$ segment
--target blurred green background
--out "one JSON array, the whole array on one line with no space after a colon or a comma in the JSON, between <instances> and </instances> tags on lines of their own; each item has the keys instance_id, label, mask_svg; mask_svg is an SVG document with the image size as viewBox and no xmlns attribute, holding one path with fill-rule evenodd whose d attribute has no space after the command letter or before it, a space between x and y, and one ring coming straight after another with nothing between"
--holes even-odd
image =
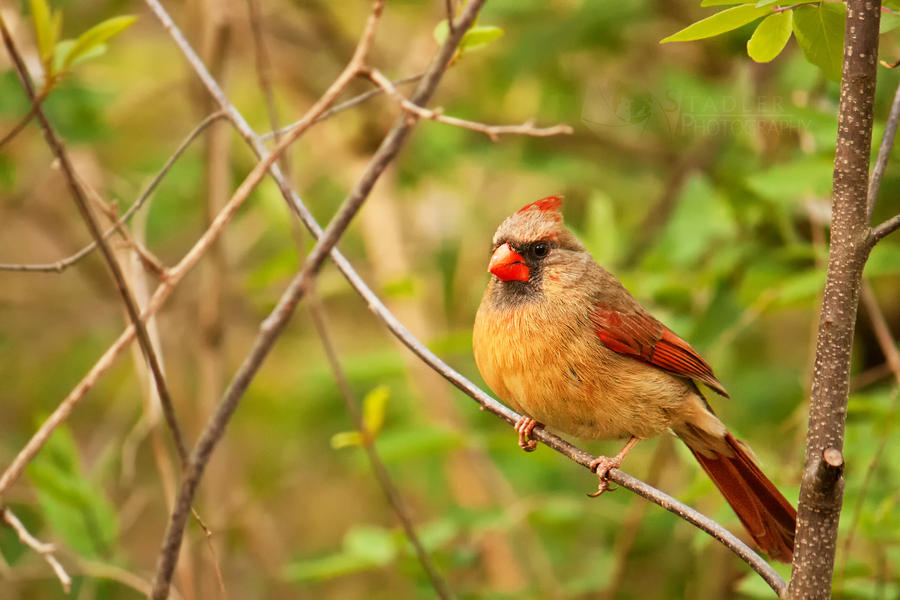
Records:
<instances>
[{"instance_id":1,"label":"blurred green background","mask_svg":"<svg viewBox=\"0 0 900 600\"><path fill-rule=\"evenodd\" d=\"M703 353L734 399L711 398L722 419L755 450L768 475L795 502L804 454L806 409L825 260L839 86L806 61L794 40L772 64L753 64L744 50L752 25L707 41L661 45L658 40L711 13L693 1L489 0L478 23L502 27L504 36L450 68L432 104L451 115L494 124L571 124L575 135L550 138L504 137L496 144L481 134L430 122L421 123L339 245L405 324L450 364L482 386L471 355L471 324L483 288L490 236L503 217L542 195L565 194L565 218L595 256L661 319ZM358 399L386 385L386 416L376 443L439 569L462 598L767 598L772 591L729 551L681 520L624 490L587 500L596 478L543 446L529 456L518 449L513 431L424 367L394 341L332 265L325 266L317 286L343 366ZM240 406L200 488L196 508L212 531L215 560L197 523L190 523L175 584L183 598L220 598L214 563L219 565L229 598L416 598L434 596L372 474L361 448L332 449L331 437L353 428L305 307L301 307ZM153 571L178 468L136 356L126 353L93 389L5 498L34 534L59 546L60 560L75 577L72 598L137 599ZM87 183L123 211L211 106L169 37L139 1L54 2L65 13L64 36L73 36L113 14L136 13L138 22L111 42L106 54L78 67L52 92L46 107ZM218 246L181 285L155 322L176 407L192 441L312 242L294 224L275 186L266 180L243 207ZM122 330L125 314L97 253L60 274L0 272L0 464L4 466ZM836 569L837 598L897 598L900 593L900 443L895 433L896 384L874 337L869 313L861 309L854 353L854 382L848 417L846 495ZM260 0L261 24L280 121L295 120L317 99L349 58L370 3ZM90 239L35 123L0 150L0 263L52 262L77 250ZM204 229L211 208L222 203L256 162L241 139L224 127L193 145L177 163L131 228L166 265L176 262ZM296 190L323 224L334 213L399 111L380 97L316 126L292 147L287 164ZM270 129L245 1L165 3L257 132ZM744 535L735 516L679 441L659 439L641 443L623 467ZM444 2L388 1L371 62L393 79L419 73L437 48L431 32L444 15ZM0 597L18 599L63 597L47 566L0 527ZM900 238L894 235L875 249L865 274L891 327L900 334ZM0 59L0 133L10 130L29 108L5 53ZM893 152L874 220L900 212L900 157ZM35 60L32 29L18 2L1 8L19 45ZM900 75L885 67L879 71L876 142ZM896 33L881 39L881 58L893 63L900 55ZM615 452L620 441L585 446L595 452ZM155 287L154 276L133 272L133 282ZM344 97L370 89L359 80Z\"/></svg>"}]
</instances>

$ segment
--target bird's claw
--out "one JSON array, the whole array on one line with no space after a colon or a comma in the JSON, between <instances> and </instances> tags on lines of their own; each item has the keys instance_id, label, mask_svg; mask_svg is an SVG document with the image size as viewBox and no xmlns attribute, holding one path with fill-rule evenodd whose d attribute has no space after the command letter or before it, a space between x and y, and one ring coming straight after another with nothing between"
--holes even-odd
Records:
<instances>
[{"instance_id":1,"label":"bird's claw","mask_svg":"<svg viewBox=\"0 0 900 600\"><path fill-rule=\"evenodd\" d=\"M594 459L589 465L590 470L596 473L598 477L598 488L596 492L587 494L588 497L597 497L608 491L614 491L615 488L610 489L609 484L609 471L614 468L618 468L622 461L620 457L612 457L601 456Z\"/></svg>"},{"instance_id":2,"label":"bird's claw","mask_svg":"<svg viewBox=\"0 0 900 600\"><path fill-rule=\"evenodd\" d=\"M514 427L515 430L518 434L518 444L525 452L531 452L535 450L538 442L531 437L534 427L540 424L535 420L529 417L521 417L516 423Z\"/></svg>"}]
</instances>

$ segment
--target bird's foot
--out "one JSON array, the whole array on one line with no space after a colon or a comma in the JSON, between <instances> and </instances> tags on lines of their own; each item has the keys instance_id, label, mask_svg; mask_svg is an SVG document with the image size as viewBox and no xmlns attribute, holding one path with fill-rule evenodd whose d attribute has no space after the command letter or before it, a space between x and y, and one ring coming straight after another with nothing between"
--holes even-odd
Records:
<instances>
[{"instance_id":1,"label":"bird's foot","mask_svg":"<svg viewBox=\"0 0 900 600\"><path fill-rule=\"evenodd\" d=\"M597 474L598 478L598 488L596 492L587 494L590 497L597 497L605 492L610 490L609 483L609 471L614 468L618 468L623 460L619 457L613 457L601 456L594 459L589 465L589 469Z\"/></svg>"},{"instance_id":2,"label":"bird's foot","mask_svg":"<svg viewBox=\"0 0 900 600\"><path fill-rule=\"evenodd\" d=\"M516 423L514 427L515 430L518 434L518 444L525 452L531 452L535 450L538 442L531 437L534 427L541 424L532 418L522 416Z\"/></svg>"},{"instance_id":3,"label":"bird's foot","mask_svg":"<svg viewBox=\"0 0 900 600\"><path fill-rule=\"evenodd\" d=\"M599 476L598 490L594 493L587 495L590 497L597 497L609 490L609 471L620 466L624 459L634 446L640 440L636 437L631 437L619 453L614 457L601 456L596 458L589 463L589 468Z\"/></svg>"}]
</instances>

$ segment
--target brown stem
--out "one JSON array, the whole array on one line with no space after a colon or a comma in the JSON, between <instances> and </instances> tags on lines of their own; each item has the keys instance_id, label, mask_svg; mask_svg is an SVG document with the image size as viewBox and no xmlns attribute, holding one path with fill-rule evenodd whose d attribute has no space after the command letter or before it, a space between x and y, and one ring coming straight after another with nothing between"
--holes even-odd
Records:
<instances>
[{"instance_id":1,"label":"brown stem","mask_svg":"<svg viewBox=\"0 0 900 600\"><path fill-rule=\"evenodd\" d=\"M789 598L826 599L830 597L838 526L843 497L842 468L831 464L827 457L839 456L843 446L850 377L850 360L862 273L869 250L869 237L867 196L880 15L880 0L848 0L837 145L834 166L831 241L826 285L819 325L806 447L806 462L801 486L798 510L798 524Z\"/></svg>"}]
</instances>

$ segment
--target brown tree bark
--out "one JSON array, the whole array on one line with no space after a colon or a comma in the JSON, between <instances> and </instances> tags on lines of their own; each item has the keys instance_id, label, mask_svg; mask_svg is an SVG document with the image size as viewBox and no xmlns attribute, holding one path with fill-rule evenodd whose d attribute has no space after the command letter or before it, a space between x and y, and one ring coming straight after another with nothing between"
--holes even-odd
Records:
<instances>
[{"instance_id":1,"label":"brown tree bark","mask_svg":"<svg viewBox=\"0 0 900 600\"><path fill-rule=\"evenodd\" d=\"M834 164L831 239L826 285L819 325L810 405L806 459L799 500L797 537L788 597L794 599L830 599L838 525L842 505L844 484L842 454L849 389L851 352L863 271L871 246L867 206L867 195L880 17L880 0L848 0L837 145Z\"/></svg>"}]
</instances>

